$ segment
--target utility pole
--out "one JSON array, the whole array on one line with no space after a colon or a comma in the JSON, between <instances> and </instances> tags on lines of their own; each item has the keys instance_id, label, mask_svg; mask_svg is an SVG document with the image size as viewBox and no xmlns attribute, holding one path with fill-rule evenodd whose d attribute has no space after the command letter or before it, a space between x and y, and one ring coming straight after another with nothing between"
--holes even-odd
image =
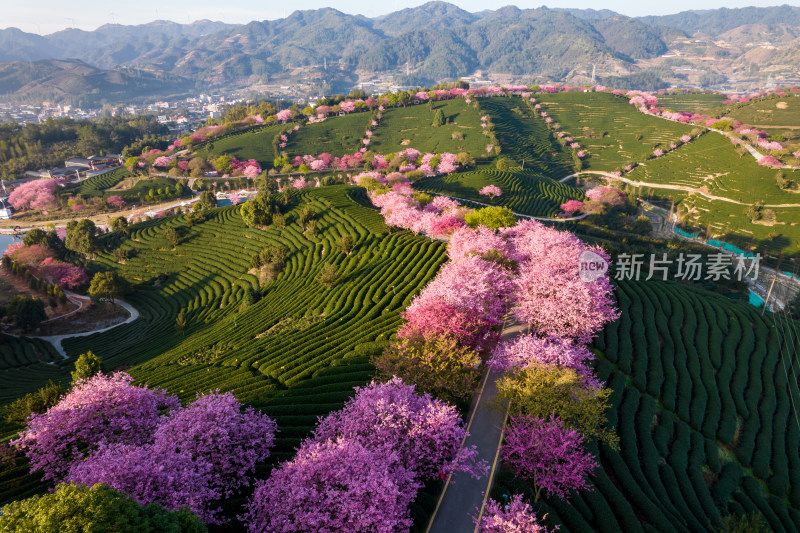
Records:
<instances>
[{"instance_id":1,"label":"utility pole","mask_svg":"<svg viewBox=\"0 0 800 533\"><path fill-rule=\"evenodd\" d=\"M767 308L769 299L771 295L774 285L777 279L777 273L773 278L773 279L764 304L764 308L762 310L761 317L763 317Z\"/></svg>"},{"instance_id":2,"label":"utility pole","mask_svg":"<svg viewBox=\"0 0 800 533\"><path fill-rule=\"evenodd\" d=\"M779 258L777 265L775 269L775 273L767 295L761 315L763 317L766 311L771 294L779 272L780 272L780 268L782 261L782 252Z\"/></svg>"}]
</instances>

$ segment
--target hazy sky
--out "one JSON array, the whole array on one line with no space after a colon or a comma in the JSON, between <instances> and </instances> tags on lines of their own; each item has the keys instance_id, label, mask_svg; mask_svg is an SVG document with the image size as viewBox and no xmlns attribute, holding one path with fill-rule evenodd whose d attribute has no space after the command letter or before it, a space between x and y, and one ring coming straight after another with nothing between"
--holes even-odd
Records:
<instances>
[{"instance_id":1,"label":"hazy sky","mask_svg":"<svg viewBox=\"0 0 800 533\"><path fill-rule=\"evenodd\" d=\"M423 4L426 0L388 0L380 2L369 2L350 0L296 0L289 2L290 8L285 8L279 3L272 1L261 2L260 6L252 0L191 0L164 4L163 0L143 0L119 2L104 0L40 0L34 1L0 0L0 27L16 27L29 32L45 34L71 27L92 30L105 23L139 24L161 19L184 23L200 19L208 19L234 23L243 23L255 20L282 18L297 9L313 9L330 6L347 13L357 13L372 17L404 8ZM676 0L655 3L629 0L561 0L543 4L553 7L608 9L631 16L668 14L691 9L709 9L721 7L769 6L784 3L800 6L800 0L784 2L765 0ZM542 6L542 1L514 1L456 0L451 3L471 12L500 7L511 4L524 9Z\"/></svg>"}]
</instances>

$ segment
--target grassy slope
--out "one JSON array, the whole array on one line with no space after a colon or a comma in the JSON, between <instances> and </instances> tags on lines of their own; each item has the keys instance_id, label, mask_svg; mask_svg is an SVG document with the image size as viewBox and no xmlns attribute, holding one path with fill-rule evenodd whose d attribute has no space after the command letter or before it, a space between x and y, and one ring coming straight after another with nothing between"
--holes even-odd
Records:
<instances>
[{"instance_id":1,"label":"grassy slope","mask_svg":"<svg viewBox=\"0 0 800 533\"><path fill-rule=\"evenodd\" d=\"M539 513L549 512L551 521L563 523L570 532L708 531L709 524L720 528L722 515L758 510L768 521L773 531L797 531L800 515L800 426L793 414L789 393L798 399L798 368L781 363L796 347L786 336L788 323L781 322L773 329L771 319L763 321L754 308L702 291L672 283L652 282L623 282L617 292L624 316L605 330L595 346L604 352L597 365L599 374L615 392L612 398L617 408L610 414L621 440L619 453L604 447L597 451L604 467L593 479L594 489L572 496L569 501L548 500ZM493 491L496 497L520 491L530 494L530 487L502 471Z\"/></svg>"},{"instance_id":2,"label":"grassy slope","mask_svg":"<svg viewBox=\"0 0 800 533\"><path fill-rule=\"evenodd\" d=\"M650 116L640 112L624 98L605 93L590 93L573 92L545 95L541 95L539 99L548 114L561 124L561 130L575 138L590 154L585 168L593 170L611 171L620 169L629 163L645 159L651 155L654 149L660 146L666 148L670 142L678 140L680 136L691 131L691 127Z\"/></svg>"},{"instance_id":3,"label":"grassy slope","mask_svg":"<svg viewBox=\"0 0 800 533\"><path fill-rule=\"evenodd\" d=\"M487 138L481 133L479 110L472 104L466 104L462 98L433 103L436 109L442 109L450 124L436 128L432 127L433 115L426 104L412 105L407 107L391 108L383 111L383 118L377 127L373 128L374 135L369 149L383 154L392 153L411 147L423 152L441 153L466 151L476 157L486 153ZM463 135L463 140L452 138L457 131Z\"/></svg>"}]
</instances>

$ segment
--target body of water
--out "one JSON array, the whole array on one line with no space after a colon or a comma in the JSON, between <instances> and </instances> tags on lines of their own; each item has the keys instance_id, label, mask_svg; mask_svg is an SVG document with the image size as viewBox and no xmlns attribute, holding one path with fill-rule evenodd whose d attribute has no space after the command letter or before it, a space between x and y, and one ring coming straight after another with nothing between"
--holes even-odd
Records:
<instances>
[{"instance_id":1,"label":"body of water","mask_svg":"<svg viewBox=\"0 0 800 533\"><path fill-rule=\"evenodd\" d=\"M9 235L0 234L0 255L1 257L7 247L14 242L20 241L23 239L20 237Z\"/></svg>"}]
</instances>

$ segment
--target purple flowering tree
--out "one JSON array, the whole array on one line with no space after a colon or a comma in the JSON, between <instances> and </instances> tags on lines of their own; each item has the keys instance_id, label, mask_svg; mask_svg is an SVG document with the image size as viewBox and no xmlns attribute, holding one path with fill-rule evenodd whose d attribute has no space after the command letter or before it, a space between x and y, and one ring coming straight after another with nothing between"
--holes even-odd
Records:
<instances>
[{"instance_id":1,"label":"purple flowering tree","mask_svg":"<svg viewBox=\"0 0 800 533\"><path fill-rule=\"evenodd\" d=\"M73 463L81 461L103 445L119 443L142 444L153 434L165 412L181 407L178 399L161 390L132 385L132 376L122 373L116 373L111 376L98 375L80 382L53 407L44 413L32 415L26 428L13 443L21 448L29 459L33 470L43 470L44 478L58 482L63 480Z\"/></svg>"},{"instance_id":2,"label":"purple flowering tree","mask_svg":"<svg viewBox=\"0 0 800 533\"><path fill-rule=\"evenodd\" d=\"M565 498L572 491L592 488L586 479L598 466L593 456L582 448L583 436L576 430L566 427L558 417L552 417L548 420L523 415L511 418L507 426L501 451L502 459L510 464L518 476L532 481L536 488L536 502L543 491L549 497Z\"/></svg>"}]
</instances>

